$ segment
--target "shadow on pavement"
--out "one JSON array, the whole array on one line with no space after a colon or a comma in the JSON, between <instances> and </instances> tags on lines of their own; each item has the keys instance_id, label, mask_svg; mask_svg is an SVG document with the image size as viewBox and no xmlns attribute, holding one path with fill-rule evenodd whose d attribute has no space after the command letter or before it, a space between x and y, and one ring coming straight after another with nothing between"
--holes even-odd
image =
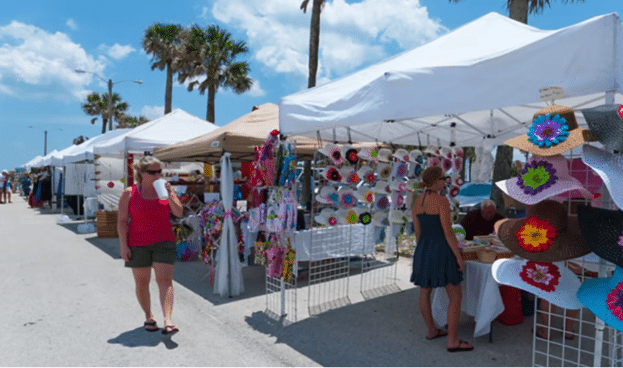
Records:
<instances>
[{"instance_id":1,"label":"shadow on pavement","mask_svg":"<svg viewBox=\"0 0 623 368\"><path fill-rule=\"evenodd\" d=\"M473 342L476 347L475 351L450 354L446 351L446 339L439 339L431 341L425 339L426 329L417 307L419 288L412 288L404 291L335 309L295 323L285 325L263 312L256 312L245 318L246 323L255 330L276 338L276 343L285 344L323 366L529 366L531 362L531 349L517 349L517 346L527 346L530 338L529 330L531 321L527 321L520 326L504 326L494 322L494 343L489 343L487 335L475 339L471 336L474 326L473 318L463 315L459 324L459 338Z\"/></svg>"},{"instance_id":2,"label":"shadow on pavement","mask_svg":"<svg viewBox=\"0 0 623 368\"><path fill-rule=\"evenodd\" d=\"M139 327L133 330L125 332L114 338L106 341L111 344L119 344L128 347L154 347L163 342L167 349L174 349L180 346L169 338L162 335L161 330L154 332L148 332L143 327Z\"/></svg>"},{"instance_id":3,"label":"shadow on pavement","mask_svg":"<svg viewBox=\"0 0 623 368\"><path fill-rule=\"evenodd\" d=\"M119 249L119 243L118 238L100 238L96 236L84 239L93 245L114 259L121 259ZM69 226L64 224L60 226L64 226L66 227Z\"/></svg>"}]
</instances>

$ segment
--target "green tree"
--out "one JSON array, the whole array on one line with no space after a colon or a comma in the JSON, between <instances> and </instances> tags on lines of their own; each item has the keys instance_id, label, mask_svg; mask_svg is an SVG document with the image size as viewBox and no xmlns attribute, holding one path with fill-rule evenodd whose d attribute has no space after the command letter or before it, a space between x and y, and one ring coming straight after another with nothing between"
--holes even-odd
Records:
<instances>
[{"instance_id":1,"label":"green tree","mask_svg":"<svg viewBox=\"0 0 623 368\"><path fill-rule=\"evenodd\" d=\"M89 138L82 135L74 139L72 143L75 145L78 145L88 140Z\"/></svg>"},{"instance_id":2,"label":"green tree","mask_svg":"<svg viewBox=\"0 0 623 368\"><path fill-rule=\"evenodd\" d=\"M108 93L101 95L96 92L91 92L86 98L86 102L81 104L81 109L88 115L97 117L91 119L91 124L94 124L98 117L102 117L102 134L105 134L107 125L109 126L109 131L112 130L112 118L120 119L130 106L126 102L121 102L121 98L118 93L113 93L112 100ZM109 120L109 103L112 103L112 116Z\"/></svg>"},{"instance_id":3,"label":"green tree","mask_svg":"<svg viewBox=\"0 0 623 368\"><path fill-rule=\"evenodd\" d=\"M134 128L145 123L149 122L149 121L146 117L142 115L138 117L126 115L122 116L124 117L120 117L117 121L117 124L116 129L127 128Z\"/></svg>"},{"instance_id":4,"label":"green tree","mask_svg":"<svg viewBox=\"0 0 623 368\"><path fill-rule=\"evenodd\" d=\"M310 29L309 58L308 69L309 67L308 82L308 88L313 88L316 84L316 79L318 64L319 38L320 34L320 20L321 10L326 0L313 0L312 7ZM304 0L299 8L306 12L310 0Z\"/></svg>"},{"instance_id":5,"label":"green tree","mask_svg":"<svg viewBox=\"0 0 623 368\"><path fill-rule=\"evenodd\" d=\"M147 54L151 54L153 63L151 67L152 71L157 68L162 71L166 69L165 104L164 114L171 113L172 107L172 94L173 76L175 72L175 62L179 55L179 50L182 44L184 30L179 24L168 24L156 23L145 30L143 40L143 48Z\"/></svg>"},{"instance_id":6,"label":"green tree","mask_svg":"<svg viewBox=\"0 0 623 368\"><path fill-rule=\"evenodd\" d=\"M527 24L528 22L528 14L541 14L546 6L551 7L550 0L506 0L506 5L509 12L509 18ZM493 171L493 182L507 179L511 177L511 172L513 164L513 148L506 145L500 145L497 148ZM502 192L496 185L492 185L491 198L497 205L499 209L503 207L503 196ZM559 0L564 4L576 2L584 2L584 0ZM462 0L448 0L451 2L457 3Z\"/></svg>"},{"instance_id":7,"label":"green tree","mask_svg":"<svg viewBox=\"0 0 623 368\"><path fill-rule=\"evenodd\" d=\"M244 41L233 39L230 33L216 25L209 25L205 29L193 24L185 33L185 37L181 48L182 52L177 64L178 72L178 82L183 83L189 79L188 91L192 91L196 86L202 95L208 90L206 120L215 123L215 97L219 87L230 88L236 93L240 94L250 89L253 82L248 75L250 68L246 61L236 62L236 57L249 51ZM203 81L195 79L205 76Z\"/></svg>"}]
</instances>

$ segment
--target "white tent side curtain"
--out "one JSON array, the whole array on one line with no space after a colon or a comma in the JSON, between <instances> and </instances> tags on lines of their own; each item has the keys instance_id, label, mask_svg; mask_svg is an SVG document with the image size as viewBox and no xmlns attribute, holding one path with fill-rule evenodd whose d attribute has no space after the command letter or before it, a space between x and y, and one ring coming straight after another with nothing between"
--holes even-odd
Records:
<instances>
[{"instance_id":1,"label":"white tent side curtain","mask_svg":"<svg viewBox=\"0 0 623 368\"><path fill-rule=\"evenodd\" d=\"M353 141L367 141L371 138L399 144L418 144L418 132L422 141L427 135L430 142L447 144L454 128L459 145L499 144L526 131L534 113L549 103L540 101L539 89L550 86L562 86L566 97L555 103L579 109L603 104L605 94L614 92L617 100L621 100L623 85L623 28L619 16L614 13L595 17L580 23L556 30L541 30L518 22L496 13L490 13L429 43L330 83L284 97L279 103L280 131L284 134L294 134L315 137L318 130L323 139L333 140L333 128L339 141L348 139L346 127L350 127ZM580 126L584 123L581 114L576 114Z\"/></svg>"}]
</instances>

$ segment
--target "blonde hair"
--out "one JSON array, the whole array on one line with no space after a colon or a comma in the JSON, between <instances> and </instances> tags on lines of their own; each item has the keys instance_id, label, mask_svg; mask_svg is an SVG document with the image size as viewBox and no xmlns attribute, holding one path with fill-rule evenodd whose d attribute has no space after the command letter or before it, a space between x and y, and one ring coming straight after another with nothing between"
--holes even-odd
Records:
<instances>
[{"instance_id":1,"label":"blonde hair","mask_svg":"<svg viewBox=\"0 0 623 368\"><path fill-rule=\"evenodd\" d=\"M138 161L133 164L134 174L136 182L141 183L142 181L142 172L146 170L147 166L154 164L158 164L162 167L162 162L158 159L152 156L144 156Z\"/></svg>"},{"instance_id":2,"label":"blonde hair","mask_svg":"<svg viewBox=\"0 0 623 368\"><path fill-rule=\"evenodd\" d=\"M435 184L438 180L444 177L444 172L442 168L438 166L430 167L425 170L422 175L422 181L418 184L418 188L422 189L423 188L429 188Z\"/></svg>"}]
</instances>

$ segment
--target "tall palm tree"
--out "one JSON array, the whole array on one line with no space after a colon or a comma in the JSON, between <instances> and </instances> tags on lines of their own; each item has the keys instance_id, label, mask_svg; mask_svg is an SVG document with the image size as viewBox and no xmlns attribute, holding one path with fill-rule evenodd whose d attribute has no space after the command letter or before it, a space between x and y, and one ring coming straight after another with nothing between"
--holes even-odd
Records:
<instances>
[{"instance_id":1,"label":"tall palm tree","mask_svg":"<svg viewBox=\"0 0 623 368\"><path fill-rule=\"evenodd\" d=\"M172 93L173 75L175 72L174 61L178 56L179 49L182 43L183 28L178 24L168 24L156 23L145 30L143 40L143 47L147 54L151 54L153 63L151 67L152 71L157 68L162 71L166 68L165 105L164 114L170 113L172 109Z\"/></svg>"},{"instance_id":2,"label":"tall palm tree","mask_svg":"<svg viewBox=\"0 0 623 368\"><path fill-rule=\"evenodd\" d=\"M509 18L527 24L528 14L538 14L542 13L546 5L551 8L550 0L506 0L506 5L509 12ZM511 177L511 172L513 164L513 148L506 145L498 145L493 170L493 182L507 179ZM503 195L500 189L493 185L491 192L491 198L499 208L503 207ZM559 0L564 4L576 2L584 2L584 0ZM457 3L462 0L448 0L451 2Z\"/></svg>"},{"instance_id":3,"label":"tall palm tree","mask_svg":"<svg viewBox=\"0 0 623 368\"><path fill-rule=\"evenodd\" d=\"M112 118L121 119L125 112L129 108L129 104L121 101L121 97L117 93L113 93L112 100L108 93L101 95L96 92L91 92L86 98L86 102L81 104L81 109L88 115L97 117L91 119L91 124L94 124L98 117L102 117L102 134L105 134L107 125L108 125L109 131L113 130L112 127ZM109 103L112 103L112 109L113 113L111 118L109 120Z\"/></svg>"},{"instance_id":4,"label":"tall palm tree","mask_svg":"<svg viewBox=\"0 0 623 368\"><path fill-rule=\"evenodd\" d=\"M326 0L313 0L311 17L310 30L309 59L308 89L316 86L316 77L318 65L319 38L320 34L320 20L321 10ZM303 0L300 7L305 13L310 0Z\"/></svg>"},{"instance_id":5,"label":"tall palm tree","mask_svg":"<svg viewBox=\"0 0 623 368\"><path fill-rule=\"evenodd\" d=\"M82 135L80 135L80 136L72 140L73 145L78 145L88 140L89 138Z\"/></svg>"},{"instance_id":6,"label":"tall palm tree","mask_svg":"<svg viewBox=\"0 0 623 368\"><path fill-rule=\"evenodd\" d=\"M126 115L124 115L118 119L117 120L117 124L116 129L127 128L134 128L138 126L146 123L150 121L146 118L146 117L142 115L138 117Z\"/></svg>"},{"instance_id":7,"label":"tall palm tree","mask_svg":"<svg viewBox=\"0 0 623 368\"><path fill-rule=\"evenodd\" d=\"M248 75L250 68L246 61L236 62L236 57L249 51L244 41L233 39L230 33L216 25L209 25L204 29L197 25L193 25L185 34L181 55L176 64L178 71L178 82L183 83L187 80L191 80L188 86L188 91L192 91L196 86L202 95L208 91L206 120L215 123L215 97L219 87L231 88L235 93L240 94L250 89L253 82ZM195 77L206 76L203 81L196 80Z\"/></svg>"}]
</instances>

